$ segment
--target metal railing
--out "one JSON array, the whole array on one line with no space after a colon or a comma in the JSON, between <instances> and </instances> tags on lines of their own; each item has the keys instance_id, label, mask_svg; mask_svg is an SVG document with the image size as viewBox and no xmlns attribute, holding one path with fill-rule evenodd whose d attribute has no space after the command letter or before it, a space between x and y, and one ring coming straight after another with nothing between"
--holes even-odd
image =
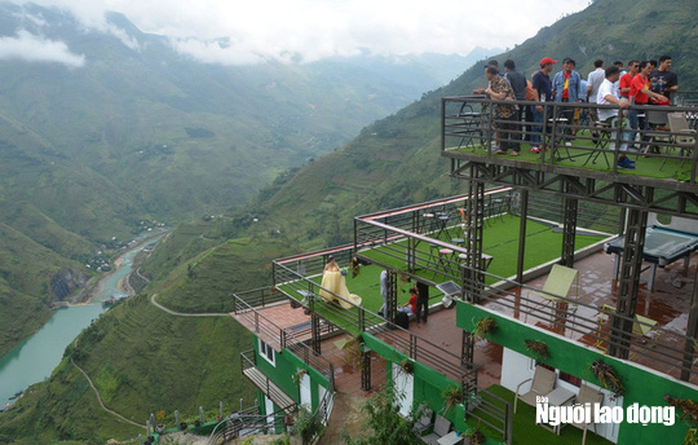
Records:
<instances>
[{"instance_id":1,"label":"metal railing","mask_svg":"<svg viewBox=\"0 0 698 445\"><path fill-rule=\"evenodd\" d=\"M615 345L621 352L621 358L626 358L658 371L687 381L698 373L694 363L698 361L698 345L693 338L670 329L635 318L619 315L610 307L599 307L581 302L566 296L554 295L537 288L483 272L499 283L483 287L481 298L483 306L492 308L498 306L511 312L516 319L524 318L526 324L543 324L551 331L562 336L575 335L580 343L597 348L603 352ZM633 332L622 332L611 327L618 324L610 322L614 319L621 320L634 327ZM542 295L552 298L556 303L551 305ZM645 336L640 332L648 332Z\"/></svg>"},{"instance_id":2,"label":"metal railing","mask_svg":"<svg viewBox=\"0 0 698 445\"><path fill-rule=\"evenodd\" d=\"M592 121L589 117L591 110L619 110L617 106L582 103L568 103L548 102L544 104L541 122L535 122L531 113L525 113L525 117L516 123L516 128L503 130L502 125L512 122L495 116L491 109L502 106L515 106L525 110L540 104L528 101L501 101L488 99L483 96L442 97L442 152L456 152L493 158L498 132L513 134L514 138L522 140L527 136L538 136L546 148L540 151L535 161L525 160L542 165L562 165L575 168L582 167L600 171L617 173L619 169L617 162L628 143L635 143L643 152L650 147L656 148L643 153L645 157L661 159L661 177L695 184L698 165L698 138L682 130L669 128L667 117L669 113L680 113L690 128L698 130L698 109L694 106L669 106L633 105L628 109L636 111L652 125L645 130L633 130L622 124L625 120L616 120L618 128L613 128L604 123ZM578 122L574 120L575 112L580 112Z\"/></svg>"},{"instance_id":3,"label":"metal railing","mask_svg":"<svg viewBox=\"0 0 698 445\"><path fill-rule=\"evenodd\" d=\"M284 421L286 415L281 409L269 415L263 415L259 414L259 407L256 406L231 414L220 421L213 429L208 438L207 445L222 445L242 436L261 434L267 433L269 431L275 431L285 426Z\"/></svg>"},{"instance_id":4,"label":"metal railing","mask_svg":"<svg viewBox=\"0 0 698 445\"><path fill-rule=\"evenodd\" d=\"M267 376L260 372L263 382L253 382L263 393L273 400L281 400L284 398L292 399L287 395ZM256 360L256 356L254 350L240 352L241 368L243 374L248 370L253 369L257 369ZM296 406L295 402L285 406L280 407L286 412L295 410Z\"/></svg>"},{"instance_id":5,"label":"metal railing","mask_svg":"<svg viewBox=\"0 0 698 445\"><path fill-rule=\"evenodd\" d=\"M462 364L460 357L444 349L439 345L416 335L387 321L375 313L363 307L354 305L351 309L344 309L319 297L321 290L338 299L343 298L324 288L312 279L322 275L326 254L325 250L316 253L274 261L275 287L297 301L330 323L334 324L341 329L354 335L365 332L387 342L411 359L416 360L443 374L457 382L461 381L463 377L474 366L470 364ZM333 249L333 257L353 257L354 245ZM301 260L303 264L303 274L298 272Z\"/></svg>"},{"instance_id":6,"label":"metal railing","mask_svg":"<svg viewBox=\"0 0 698 445\"><path fill-rule=\"evenodd\" d=\"M232 295L235 302L235 314L243 318L250 324L255 326L255 334L265 333L265 339L273 339L269 346L278 350L287 349L303 361L306 365L310 366L325 376L333 388L335 377L333 364L327 359L313 350L304 342L308 339L300 339L310 332L310 327L304 330L292 332L281 327L272 320L261 313L258 309L264 306L252 307L248 301L261 301L261 297L243 301L244 297L254 296L260 293L269 295L269 288L261 288L256 290ZM282 296L284 301L288 300L286 296L277 291L276 294Z\"/></svg>"},{"instance_id":7,"label":"metal railing","mask_svg":"<svg viewBox=\"0 0 698 445\"><path fill-rule=\"evenodd\" d=\"M595 346L605 350L610 346L624 349L622 356L646 362L648 366L665 373L672 372L684 375L692 375L698 372L693 364L698 358L698 344L686 335L636 319L631 320L610 310L582 303L573 299L547 294L559 302L559 307L544 306L540 303L548 300L533 295L546 295L543 290L483 271L487 282L501 284L485 286L482 292L482 304L498 304L517 314L526 315L535 321L546 321L568 333L574 332ZM420 218L424 212L432 212L434 208L445 209L443 205L435 202L429 205L402 209L359 217L355 219L357 245L370 246L367 256L375 257L376 252L393 262L398 261L402 269L409 271L419 270L420 276L426 274L440 281L451 279L460 285L462 289L476 289L475 284L469 277L476 276L464 272L470 269L458 254L466 251L460 246L433 238L442 227L423 228ZM609 323L600 323L599 318L607 320L615 319L629 321L635 328L635 333L610 332ZM454 219L444 217L444 231L460 228ZM492 191L491 197L508 196L509 188ZM508 287L521 289L518 293L509 292ZM448 249L449 253L445 255L440 252L441 247ZM637 332L651 332L650 338ZM459 203L460 197L449 204ZM497 218L496 210L490 217Z\"/></svg>"}]
</instances>

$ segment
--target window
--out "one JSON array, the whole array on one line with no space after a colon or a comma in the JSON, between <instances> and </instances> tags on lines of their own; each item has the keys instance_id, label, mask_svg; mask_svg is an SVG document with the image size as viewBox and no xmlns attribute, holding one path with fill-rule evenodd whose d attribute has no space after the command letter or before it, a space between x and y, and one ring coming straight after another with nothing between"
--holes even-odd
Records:
<instances>
[{"instance_id":1,"label":"window","mask_svg":"<svg viewBox=\"0 0 698 445\"><path fill-rule=\"evenodd\" d=\"M580 378L564 372L560 371L559 376L560 380L567 382L577 387L581 387L582 379Z\"/></svg>"},{"instance_id":2,"label":"window","mask_svg":"<svg viewBox=\"0 0 698 445\"><path fill-rule=\"evenodd\" d=\"M544 363L536 361L536 366L540 366L550 370L558 373L559 380L566 382L572 385L577 387L581 387L582 379L573 375L564 372L560 370L556 370L555 368L548 365Z\"/></svg>"},{"instance_id":3,"label":"window","mask_svg":"<svg viewBox=\"0 0 698 445\"><path fill-rule=\"evenodd\" d=\"M260 339L258 339L259 349L259 355L267 361L273 366L275 366L275 351L268 345Z\"/></svg>"}]
</instances>

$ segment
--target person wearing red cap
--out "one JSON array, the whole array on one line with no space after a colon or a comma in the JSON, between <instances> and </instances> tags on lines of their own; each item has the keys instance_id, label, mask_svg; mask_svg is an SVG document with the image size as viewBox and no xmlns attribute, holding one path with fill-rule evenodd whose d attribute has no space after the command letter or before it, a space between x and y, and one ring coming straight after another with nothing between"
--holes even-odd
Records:
<instances>
[{"instance_id":1,"label":"person wearing red cap","mask_svg":"<svg viewBox=\"0 0 698 445\"><path fill-rule=\"evenodd\" d=\"M541 146L541 140L543 116L543 103L547 101L551 101L552 89L552 84L549 75L552 72L553 66L557 61L545 56L540 62L541 69L534 74L532 80L533 96L533 100L540 103L540 105L536 105L534 115L534 122L533 131L531 137L531 152L536 153L540 152Z\"/></svg>"}]
</instances>

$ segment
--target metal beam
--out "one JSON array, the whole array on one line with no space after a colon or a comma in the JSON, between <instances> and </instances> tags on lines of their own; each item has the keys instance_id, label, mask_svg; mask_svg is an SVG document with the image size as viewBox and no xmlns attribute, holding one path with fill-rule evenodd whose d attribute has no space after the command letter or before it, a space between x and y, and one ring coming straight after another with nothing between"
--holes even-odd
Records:
<instances>
[{"instance_id":1,"label":"metal beam","mask_svg":"<svg viewBox=\"0 0 698 445\"><path fill-rule=\"evenodd\" d=\"M463 329L462 334L461 364L471 370L474 366L473 364L474 358L474 350L475 338L474 334L467 331Z\"/></svg>"},{"instance_id":2,"label":"metal beam","mask_svg":"<svg viewBox=\"0 0 698 445\"><path fill-rule=\"evenodd\" d=\"M628 211L627 226L625 236L625 243L621 259L621 267L618 291L618 304L615 313L612 318L609 347L609 354L621 358L627 359L629 354L630 340L634 322L643 255L647 218L647 212L632 209Z\"/></svg>"},{"instance_id":3,"label":"metal beam","mask_svg":"<svg viewBox=\"0 0 698 445\"><path fill-rule=\"evenodd\" d=\"M696 351L697 346L696 339L698 335L698 285L698 267L694 279L694 284L691 308L689 315L689 320L687 332L687 339L684 350L685 351L683 363L683 367L680 378L685 381L689 381L691 374L691 369L693 365L693 357Z\"/></svg>"},{"instance_id":4,"label":"metal beam","mask_svg":"<svg viewBox=\"0 0 698 445\"><path fill-rule=\"evenodd\" d=\"M481 299L482 291L484 287L484 275L482 272L484 268L484 261L482 256L483 246L484 215L485 205L484 183L476 180L469 181L469 188L468 199L466 203L467 209L466 215L467 219L464 223L466 226L467 237L465 244L467 251L466 256L463 289L465 300L474 303L479 303Z\"/></svg>"},{"instance_id":5,"label":"metal beam","mask_svg":"<svg viewBox=\"0 0 698 445\"><path fill-rule=\"evenodd\" d=\"M499 185L507 185L555 195L628 208L694 219L698 219L698 191L695 186L689 188L680 183L671 189L666 188L666 184L636 184L604 182L595 178L582 178L570 176L568 172L562 173L555 171L542 171L519 164L515 166L486 164L487 158L480 160L462 160L458 165L458 169L451 172L451 176L460 179L482 181ZM624 174L623 179L633 179ZM662 189L661 193L654 192Z\"/></svg>"}]
</instances>

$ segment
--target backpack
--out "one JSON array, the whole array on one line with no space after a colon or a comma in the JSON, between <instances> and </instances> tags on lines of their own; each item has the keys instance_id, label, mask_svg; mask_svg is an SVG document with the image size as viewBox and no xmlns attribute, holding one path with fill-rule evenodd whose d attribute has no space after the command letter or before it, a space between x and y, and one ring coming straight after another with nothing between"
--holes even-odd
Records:
<instances>
[{"instance_id":1,"label":"backpack","mask_svg":"<svg viewBox=\"0 0 698 445\"><path fill-rule=\"evenodd\" d=\"M404 312L400 312L396 314L395 320L395 324L400 327L404 329L408 329L409 323L409 315Z\"/></svg>"},{"instance_id":2,"label":"backpack","mask_svg":"<svg viewBox=\"0 0 698 445\"><path fill-rule=\"evenodd\" d=\"M533 89L531 81L527 79L526 82L525 95L525 99L526 101L530 101L534 100L534 98Z\"/></svg>"}]
</instances>

